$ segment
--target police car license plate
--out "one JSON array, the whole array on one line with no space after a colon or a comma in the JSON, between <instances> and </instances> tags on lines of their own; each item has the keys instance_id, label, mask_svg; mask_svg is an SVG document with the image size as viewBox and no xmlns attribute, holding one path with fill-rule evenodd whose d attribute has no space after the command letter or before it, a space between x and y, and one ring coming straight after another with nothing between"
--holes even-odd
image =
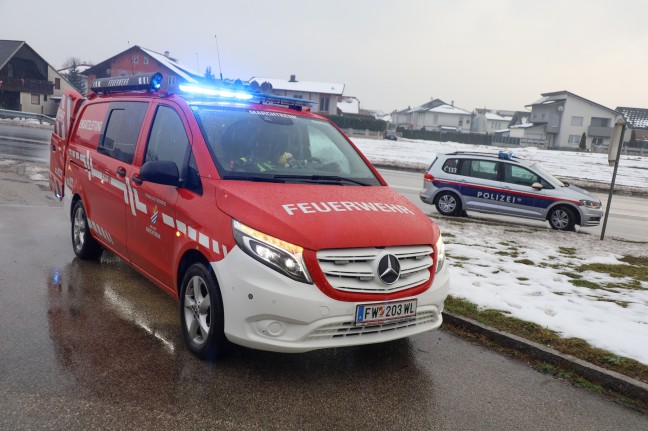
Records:
<instances>
[{"instance_id":1,"label":"police car license plate","mask_svg":"<svg viewBox=\"0 0 648 431\"><path fill-rule=\"evenodd\" d=\"M400 320L415 316L417 300L412 298L412 300L393 302L366 304L357 305L356 310L356 315L355 324L359 326L373 324L381 324L387 322Z\"/></svg>"}]
</instances>

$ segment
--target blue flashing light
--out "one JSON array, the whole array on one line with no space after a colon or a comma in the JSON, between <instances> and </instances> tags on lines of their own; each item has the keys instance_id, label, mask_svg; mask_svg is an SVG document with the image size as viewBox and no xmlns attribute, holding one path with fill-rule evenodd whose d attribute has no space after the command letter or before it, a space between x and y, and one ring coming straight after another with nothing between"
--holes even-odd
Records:
<instances>
[{"instance_id":1,"label":"blue flashing light","mask_svg":"<svg viewBox=\"0 0 648 431\"><path fill-rule=\"evenodd\" d=\"M246 92L225 90L211 87L207 87L193 86L181 84L179 87L180 91L187 93L199 95L211 96L215 96L224 98L240 100L249 100L255 97L251 94Z\"/></svg>"},{"instance_id":2,"label":"blue flashing light","mask_svg":"<svg viewBox=\"0 0 648 431\"><path fill-rule=\"evenodd\" d=\"M499 151L498 156L501 159L513 160L514 154L512 151Z\"/></svg>"}]
</instances>

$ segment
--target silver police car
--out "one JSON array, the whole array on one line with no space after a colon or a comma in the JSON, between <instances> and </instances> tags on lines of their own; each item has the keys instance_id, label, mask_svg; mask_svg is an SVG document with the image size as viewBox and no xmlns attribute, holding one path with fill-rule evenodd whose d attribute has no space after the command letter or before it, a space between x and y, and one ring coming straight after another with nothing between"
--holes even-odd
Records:
<instances>
[{"instance_id":1,"label":"silver police car","mask_svg":"<svg viewBox=\"0 0 648 431\"><path fill-rule=\"evenodd\" d=\"M460 215L467 211L506 215L548 221L552 228L560 230L573 230L575 225L586 226L598 226L602 216L601 202L596 196L580 188L557 179L536 164L516 157L510 152L502 151L498 154L474 152L458 152L439 154L424 174L424 186L419 195L423 202L435 205L438 212L444 215Z\"/></svg>"}]
</instances>

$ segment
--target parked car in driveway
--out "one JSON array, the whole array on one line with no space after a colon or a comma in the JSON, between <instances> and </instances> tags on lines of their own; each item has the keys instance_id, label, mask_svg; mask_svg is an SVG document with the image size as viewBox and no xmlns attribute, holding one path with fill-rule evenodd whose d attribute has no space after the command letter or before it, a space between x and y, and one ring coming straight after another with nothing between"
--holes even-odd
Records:
<instances>
[{"instance_id":1,"label":"parked car in driveway","mask_svg":"<svg viewBox=\"0 0 648 431\"><path fill-rule=\"evenodd\" d=\"M548 221L552 228L560 230L573 230L575 225L586 226L595 226L599 224L602 216L601 202L596 196L580 188L559 180L535 163L516 157L510 152L502 152L498 154L474 152L455 152L444 154L438 154L424 175L424 184L419 196L423 202L435 205L438 212L444 215L460 215L467 211L506 215Z\"/></svg>"},{"instance_id":2,"label":"parked car in driveway","mask_svg":"<svg viewBox=\"0 0 648 431\"><path fill-rule=\"evenodd\" d=\"M392 130L386 130L384 133L384 138L390 140L394 140L394 141L398 140L398 135L397 137L396 131Z\"/></svg>"}]
</instances>

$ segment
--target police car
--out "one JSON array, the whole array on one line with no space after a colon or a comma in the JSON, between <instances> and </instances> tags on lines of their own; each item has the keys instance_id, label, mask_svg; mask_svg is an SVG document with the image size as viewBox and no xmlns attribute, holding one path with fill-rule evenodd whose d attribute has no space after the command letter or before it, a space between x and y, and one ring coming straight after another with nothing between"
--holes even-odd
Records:
<instances>
[{"instance_id":1,"label":"police car","mask_svg":"<svg viewBox=\"0 0 648 431\"><path fill-rule=\"evenodd\" d=\"M548 221L552 228L560 230L573 230L575 225L586 226L595 226L599 224L602 216L601 202L596 196L580 188L559 180L547 172L537 164L514 156L511 152L501 151L497 154L474 152L456 152L438 155L424 174L424 184L419 196L423 202L435 205L438 212L444 215L460 215L467 211L497 214Z\"/></svg>"},{"instance_id":2,"label":"police car","mask_svg":"<svg viewBox=\"0 0 648 431\"><path fill-rule=\"evenodd\" d=\"M87 98L69 90L62 99L51 141L50 188L63 203L66 216L70 219L73 251L82 259L98 259L105 248L123 259L178 301L183 337L190 350L203 357L217 357L227 346L227 341L258 349L285 352L302 352L316 349L384 342L439 328L448 290L448 275L443 242L438 226L406 199L394 192L348 138L328 120L311 112L307 101L271 95L271 86L222 81L212 86L180 86L179 94L158 90L163 76L159 73L95 80Z\"/></svg>"}]
</instances>

